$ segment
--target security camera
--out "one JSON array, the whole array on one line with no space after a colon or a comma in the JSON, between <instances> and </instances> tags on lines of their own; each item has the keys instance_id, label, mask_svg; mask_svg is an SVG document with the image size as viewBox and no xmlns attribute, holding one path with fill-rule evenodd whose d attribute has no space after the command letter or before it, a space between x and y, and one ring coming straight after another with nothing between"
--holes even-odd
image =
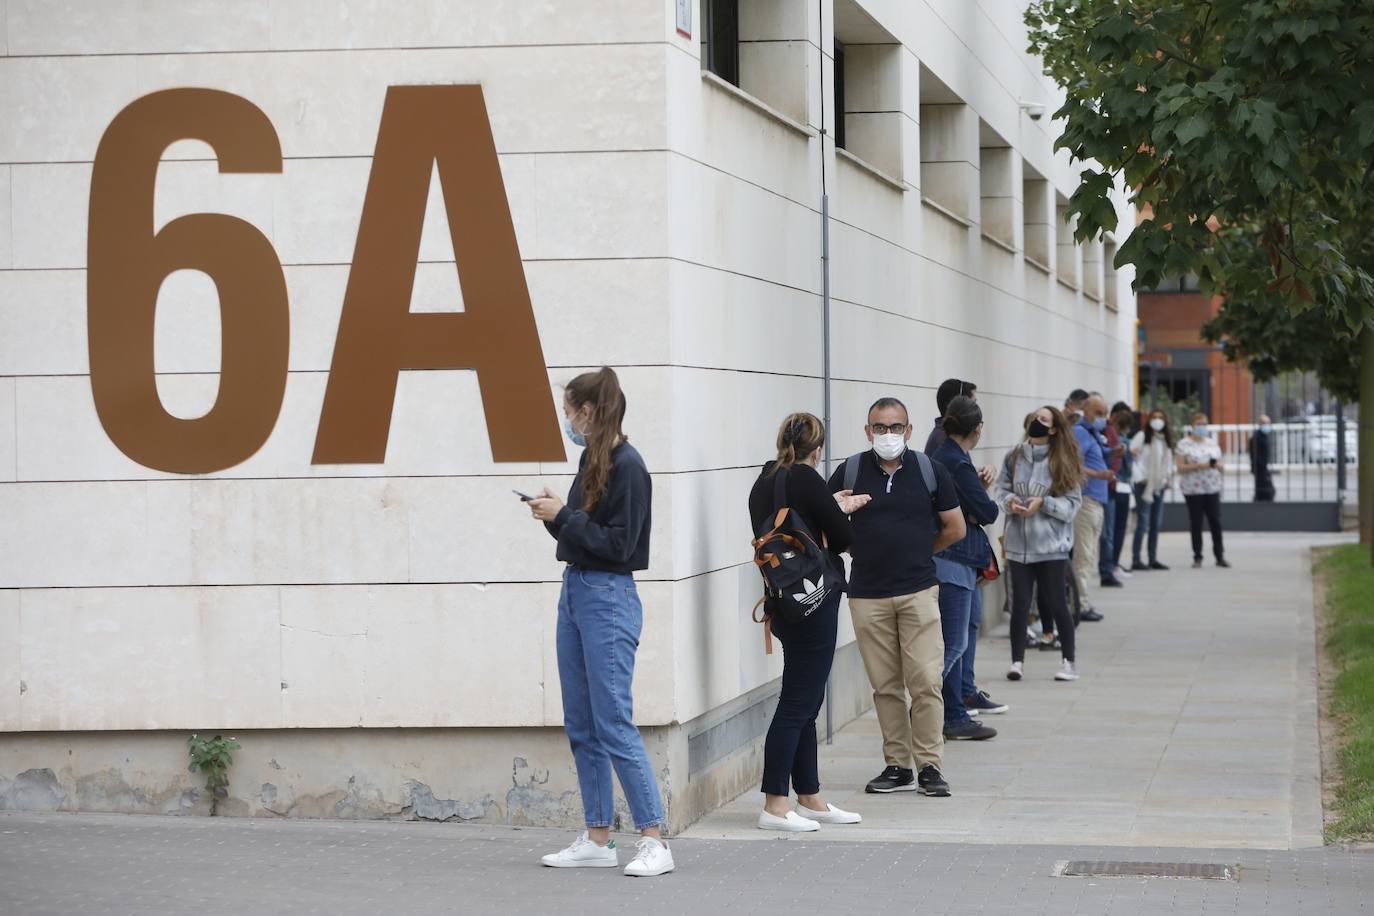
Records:
<instances>
[{"instance_id":1,"label":"security camera","mask_svg":"<svg viewBox=\"0 0 1374 916\"><path fill-rule=\"evenodd\" d=\"M1024 100L1018 100L1019 107L1033 120L1038 121L1045 115L1045 106L1040 103Z\"/></svg>"}]
</instances>

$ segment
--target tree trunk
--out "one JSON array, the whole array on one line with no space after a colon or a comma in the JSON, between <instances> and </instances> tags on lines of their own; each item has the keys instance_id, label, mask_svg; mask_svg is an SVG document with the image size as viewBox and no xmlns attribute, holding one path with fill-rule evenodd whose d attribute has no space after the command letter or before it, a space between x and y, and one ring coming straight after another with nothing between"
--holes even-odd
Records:
<instances>
[{"instance_id":1,"label":"tree trunk","mask_svg":"<svg viewBox=\"0 0 1374 916\"><path fill-rule=\"evenodd\" d=\"M1361 543L1371 547L1371 565L1374 565L1374 330L1367 324L1361 335L1361 358L1359 388L1360 400L1358 447L1358 501Z\"/></svg>"}]
</instances>

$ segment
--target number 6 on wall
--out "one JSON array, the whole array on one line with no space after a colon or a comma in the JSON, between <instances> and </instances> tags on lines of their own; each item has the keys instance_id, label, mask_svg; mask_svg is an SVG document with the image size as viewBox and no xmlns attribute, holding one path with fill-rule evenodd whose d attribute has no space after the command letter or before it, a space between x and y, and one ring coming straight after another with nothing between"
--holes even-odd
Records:
<instances>
[{"instance_id":1,"label":"number 6 on wall","mask_svg":"<svg viewBox=\"0 0 1374 916\"><path fill-rule=\"evenodd\" d=\"M248 459L268 438L276 422L285 392L289 341L289 308L283 273L272 245L252 224L226 214L200 213L178 217L153 235L155 179L161 155L172 142L198 139L213 148L223 173L282 172L282 156L277 134L265 114L247 100L229 93L205 89L173 89L144 96L120 112L103 135L94 160L89 210L87 315L91 386L99 419L113 442L133 461L161 471L204 474ZM208 274L217 287L220 305L222 353L219 392L208 414L191 420L174 417L160 404L154 370L154 331L158 292L165 277L184 268Z\"/></svg>"}]
</instances>

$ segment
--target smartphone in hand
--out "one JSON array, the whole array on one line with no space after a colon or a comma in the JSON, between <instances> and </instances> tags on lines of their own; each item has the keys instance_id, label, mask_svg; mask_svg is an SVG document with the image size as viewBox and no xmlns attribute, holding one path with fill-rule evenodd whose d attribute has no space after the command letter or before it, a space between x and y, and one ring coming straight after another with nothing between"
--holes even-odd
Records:
<instances>
[{"instance_id":1,"label":"smartphone in hand","mask_svg":"<svg viewBox=\"0 0 1374 916\"><path fill-rule=\"evenodd\" d=\"M527 502L531 501L534 497L523 493L517 490L511 490L516 495L517 495L522 502Z\"/></svg>"}]
</instances>

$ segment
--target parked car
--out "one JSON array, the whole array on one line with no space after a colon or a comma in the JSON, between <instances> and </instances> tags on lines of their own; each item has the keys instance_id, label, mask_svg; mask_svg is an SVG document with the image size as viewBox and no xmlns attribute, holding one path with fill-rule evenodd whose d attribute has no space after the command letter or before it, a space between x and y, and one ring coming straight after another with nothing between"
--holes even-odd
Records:
<instances>
[{"instance_id":1,"label":"parked car","mask_svg":"<svg viewBox=\"0 0 1374 916\"><path fill-rule=\"evenodd\" d=\"M1316 463L1335 463L1338 457L1337 418L1333 415L1315 415L1313 416L1288 418L1285 422L1289 427L1289 447L1301 449L1300 455L1304 461ZM1347 463L1356 463L1358 437L1354 422L1347 419L1345 433L1345 451Z\"/></svg>"}]
</instances>

